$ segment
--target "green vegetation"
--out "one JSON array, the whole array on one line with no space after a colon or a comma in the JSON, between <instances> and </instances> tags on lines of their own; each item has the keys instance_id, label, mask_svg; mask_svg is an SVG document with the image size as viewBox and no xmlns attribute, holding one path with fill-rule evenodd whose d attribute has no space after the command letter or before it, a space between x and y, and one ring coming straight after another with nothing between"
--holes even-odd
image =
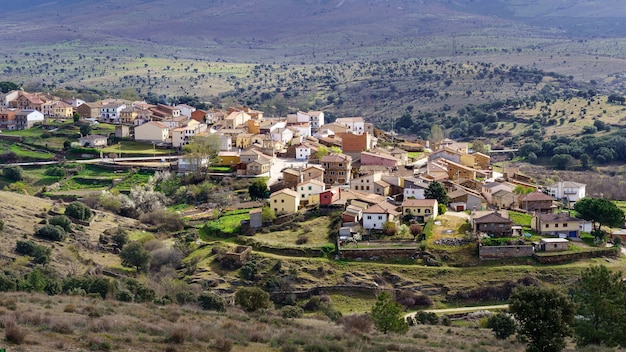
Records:
<instances>
[{"instance_id":1,"label":"green vegetation","mask_svg":"<svg viewBox=\"0 0 626 352\"><path fill-rule=\"evenodd\" d=\"M530 229L532 216L529 214L512 211L509 211L509 216L512 221L516 224L528 229Z\"/></svg>"},{"instance_id":2,"label":"green vegetation","mask_svg":"<svg viewBox=\"0 0 626 352\"><path fill-rule=\"evenodd\" d=\"M408 331L408 326L402 315L403 310L402 306L394 301L390 294L385 291L379 294L379 295L375 304L372 309L371 314L372 319L377 330L385 334L389 332L404 334Z\"/></svg>"}]
</instances>

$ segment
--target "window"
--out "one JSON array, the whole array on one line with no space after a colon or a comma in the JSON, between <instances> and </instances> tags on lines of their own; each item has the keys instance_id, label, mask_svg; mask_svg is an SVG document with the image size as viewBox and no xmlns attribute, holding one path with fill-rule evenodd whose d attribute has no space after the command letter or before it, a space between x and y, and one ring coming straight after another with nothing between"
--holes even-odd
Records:
<instances>
[{"instance_id":1,"label":"window","mask_svg":"<svg viewBox=\"0 0 626 352\"><path fill-rule=\"evenodd\" d=\"M545 228L549 228L549 224L545 224Z\"/></svg>"},{"instance_id":2,"label":"window","mask_svg":"<svg viewBox=\"0 0 626 352\"><path fill-rule=\"evenodd\" d=\"M417 211L417 213L421 213L421 208L418 208Z\"/></svg>"},{"instance_id":3,"label":"window","mask_svg":"<svg viewBox=\"0 0 626 352\"><path fill-rule=\"evenodd\" d=\"M381 216L380 214L378 217L378 220L382 220L383 218L382 214Z\"/></svg>"},{"instance_id":4,"label":"window","mask_svg":"<svg viewBox=\"0 0 626 352\"><path fill-rule=\"evenodd\" d=\"M563 227L567 227L567 224L565 223L562 224Z\"/></svg>"},{"instance_id":5,"label":"window","mask_svg":"<svg viewBox=\"0 0 626 352\"><path fill-rule=\"evenodd\" d=\"M304 198L306 197L305 194L302 194L301 197Z\"/></svg>"},{"instance_id":6,"label":"window","mask_svg":"<svg viewBox=\"0 0 626 352\"><path fill-rule=\"evenodd\" d=\"M406 208L408 209L405 209L405 213L408 214L410 214L410 209Z\"/></svg>"},{"instance_id":7,"label":"window","mask_svg":"<svg viewBox=\"0 0 626 352\"><path fill-rule=\"evenodd\" d=\"M370 186L367 186L366 189L369 190L370 190Z\"/></svg>"},{"instance_id":8,"label":"window","mask_svg":"<svg viewBox=\"0 0 626 352\"><path fill-rule=\"evenodd\" d=\"M428 214L432 213L431 212L431 210L429 209L425 209L425 213Z\"/></svg>"},{"instance_id":9,"label":"window","mask_svg":"<svg viewBox=\"0 0 626 352\"><path fill-rule=\"evenodd\" d=\"M341 163L339 163L338 166L341 167L344 165Z\"/></svg>"},{"instance_id":10,"label":"window","mask_svg":"<svg viewBox=\"0 0 626 352\"><path fill-rule=\"evenodd\" d=\"M277 201L278 200L274 199L274 203L277 203Z\"/></svg>"},{"instance_id":11,"label":"window","mask_svg":"<svg viewBox=\"0 0 626 352\"><path fill-rule=\"evenodd\" d=\"M282 198L281 203L284 203L284 199L283 200Z\"/></svg>"},{"instance_id":12,"label":"window","mask_svg":"<svg viewBox=\"0 0 626 352\"><path fill-rule=\"evenodd\" d=\"M559 226L559 224L555 224L555 228L558 228Z\"/></svg>"},{"instance_id":13,"label":"window","mask_svg":"<svg viewBox=\"0 0 626 352\"><path fill-rule=\"evenodd\" d=\"M369 220L371 220L372 219L371 215L368 215L367 218Z\"/></svg>"},{"instance_id":14,"label":"window","mask_svg":"<svg viewBox=\"0 0 626 352\"><path fill-rule=\"evenodd\" d=\"M308 189L309 191L312 190L312 186L308 186Z\"/></svg>"}]
</instances>

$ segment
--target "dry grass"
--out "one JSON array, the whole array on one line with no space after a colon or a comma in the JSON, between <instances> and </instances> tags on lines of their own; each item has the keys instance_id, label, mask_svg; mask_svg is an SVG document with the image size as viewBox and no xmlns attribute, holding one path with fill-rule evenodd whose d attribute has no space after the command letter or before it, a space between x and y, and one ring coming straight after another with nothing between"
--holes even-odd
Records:
<instances>
[{"instance_id":1,"label":"dry grass","mask_svg":"<svg viewBox=\"0 0 626 352\"><path fill-rule=\"evenodd\" d=\"M283 247L287 244L289 246L295 246L303 248L318 248L329 243L327 234L330 218L325 216L321 216L302 223L300 229L296 231L288 230L266 233L258 233L253 237L257 242L277 247ZM307 240L302 243L296 243L299 236L306 236Z\"/></svg>"}]
</instances>

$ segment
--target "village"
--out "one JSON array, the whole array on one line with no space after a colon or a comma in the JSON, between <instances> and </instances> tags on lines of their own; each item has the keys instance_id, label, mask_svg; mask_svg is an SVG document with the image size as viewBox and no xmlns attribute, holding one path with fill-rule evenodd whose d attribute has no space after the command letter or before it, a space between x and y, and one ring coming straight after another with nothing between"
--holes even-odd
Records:
<instances>
[{"instance_id":1,"label":"village","mask_svg":"<svg viewBox=\"0 0 626 352\"><path fill-rule=\"evenodd\" d=\"M32 128L47 119L62 120L78 119L85 124L113 124L115 141L132 141L145 145L145 149L169 148L179 153L193 140L206 139L214 156L183 156L177 160L178 172L193 172L210 166L226 168L239 177L257 177L268 181L267 206L278 218L317 209L341 212L341 224L336 243L338 258L415 257L416 244L430 235L443 216L461 218L466 225L461 232L454 228L443 231L460 238L443 243L475 243L479 246L478 257L483 260L533 256L539 252L568 252L573 242L583 244L581 235L592 233L592 223L572 216L574 203L586 197L586 184L564 181L542 186L508 163L492 164L492 150L474 151L470 143L442 139L434 141L410 141L378 129L362 117L341 117L327 124L323 111L299 112L282 117L266 117L263 112L246 108L213 109L206 111L183 104L174 106L109 99L94 104L74 99L61 99L50 95L13 91L3 95L0 111L0 129L10 131ZM72 144L85 148L106 148L114 136L85 134ZM269 224L261 218L260 209L252 209L247 224L253 231ZM610 233L611 237L624 235L624 231L619 229ZM499 160L506 160L500 151L493 151ZM392 248L391 253L381 253L381 248ZM404 240L394 242L399 233Z\"/></svg>"}]
</instances>

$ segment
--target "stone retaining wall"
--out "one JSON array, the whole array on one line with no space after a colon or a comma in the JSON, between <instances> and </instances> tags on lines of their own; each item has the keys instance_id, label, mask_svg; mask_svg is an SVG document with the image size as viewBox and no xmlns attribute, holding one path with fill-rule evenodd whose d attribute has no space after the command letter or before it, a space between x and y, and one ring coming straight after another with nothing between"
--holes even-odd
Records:
<instances>
[{"instance_id":1,"label":"stone retaining wall","mask_svg":"<svg viewBox=\"0 0 626 352\"><path fill-rule=\"evenodd\" d=\"M505 246L479 246L479 258L482 260L494 260L510 258L524 257L528 257L533 256L534 252L534 247L531 245L509 245Z\"/></svg>"}]
</instances>

